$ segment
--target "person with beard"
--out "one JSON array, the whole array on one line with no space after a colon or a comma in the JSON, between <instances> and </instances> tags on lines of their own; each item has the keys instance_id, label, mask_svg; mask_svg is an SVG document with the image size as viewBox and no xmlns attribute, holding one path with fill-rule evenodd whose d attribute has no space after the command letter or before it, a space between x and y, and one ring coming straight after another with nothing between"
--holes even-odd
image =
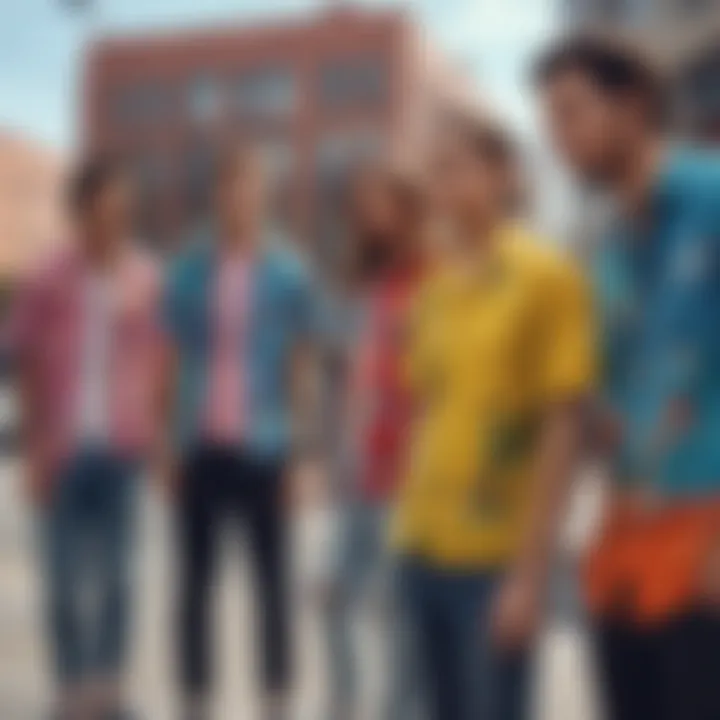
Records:
<instances>
[{"instance_id":1,"label":"person with beard","mask_svg":"<svg viewBox=\"0 0 720 720\"><path fill-rule=\"evenodd\" d=\"M612 491L604 527L587 565L587 592L609 717L613 720L711 720L720 717L720 685L717 681L720 652L720 346L720 160L714 152L674 145L669 138L669 99L666 84L651 63L634 49L603 37L584 36L564 40L539 60L536 77L552 136L560 154L583 181L608 193L614 201L615 217L591 259L602 328L603 379L594 434L609 470Z\"/></svg>"},{"instance_id":2,"label":"person with beard","mask_svg":"<svg viewBox=\"0 0 720 720\"><path fill-rule=\"evenodd\" d=\"M377 165L360 168L354 175L348 192L348 222L350 230L350 291L359 310L359 320L349 352L348 371L342 394L343 462L335 467L340 477L330 478L340 497L339 538L327 591L325 612L329 678L329 720L350 720L360 716L358 692L360 681L358 654L352 635L360 601L374 588L385 609L382 642L386 650L386 691L379 717L394 720L409 718L413 695L411 661L405 624L396 602L392 561L387 546L387 522L404 463L411 405L401 377L406 325L413 298L424 271L424 202L421 188L410 174L391 167Z\"/></svg>"}]
</instances>

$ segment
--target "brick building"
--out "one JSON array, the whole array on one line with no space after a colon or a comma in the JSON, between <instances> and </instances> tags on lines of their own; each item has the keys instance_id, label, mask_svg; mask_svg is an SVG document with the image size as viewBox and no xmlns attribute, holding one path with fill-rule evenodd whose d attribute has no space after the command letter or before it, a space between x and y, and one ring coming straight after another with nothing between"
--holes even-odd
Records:
<instances>
[{"instance_id":1,"label":"brick building","mask_svg":"<svg viewBox=\"0 0 720 720\"><path fill-rule=\"evenodd\" d=\"M275 179L277 214L299 235L318 244L331 241L341 179L348 166L358 158L370 155L415 157L437 114L474 102L471 84L431 49L419 28L402 12L361 9L346 5L330 7L310 17L267 25L238 26L156 35L102 39L90 51L86 71L85 140L91 148L112 148L133 159L144 188L143 224L146 235L161 246L171 244L202 216L207 206L209 159L218 136L249 139L262 146Z\"/></svg>"},{"instance_id":2,"label":"brick building","mask_svg":"<svg viewBox=\"0 0 720 720\"><path fill-rule=\"evenodd\" d=\"M59 243L64 239L66 222L63 197L64 164L62 158L47 148L15 131L0 130L0 297L4 288L11 288L19 278L29 272Z\"/></svg>"}]
</instances>

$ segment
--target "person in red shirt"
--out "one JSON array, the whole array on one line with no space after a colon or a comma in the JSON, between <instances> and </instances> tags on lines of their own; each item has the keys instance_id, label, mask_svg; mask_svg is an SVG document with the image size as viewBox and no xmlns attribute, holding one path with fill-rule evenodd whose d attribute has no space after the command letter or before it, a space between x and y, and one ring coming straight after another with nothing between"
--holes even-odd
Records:
<instances>
[{"instance_id":1,"label":"person in red shirt","mask_svg":"<svg viewBox=\"0 0 720 720\"><path fill-rule=\"evenodd\" d=\"M356 174L348 192L352 264L351 284L359 318L350 347L347 377L342 390L343 462L335 464L340 477L330 478L334 486L341 488L339 534L327 597L326 619L329 683L329 720L348 720L358 716L357 698L358 672L351 631L356 608L371 588L378 589L392 611L387 634L387 692L379 717L400 720L408 716L413 687L406 633L392 596L392 564L386 550L386 526L393 497L404 461L406 437L411 415L410 399L402 382L402 362L405 328L412 300L424 270L424 204L420 186L409 175L386 167L362 167Z\"/></svg>"}]
</instances>

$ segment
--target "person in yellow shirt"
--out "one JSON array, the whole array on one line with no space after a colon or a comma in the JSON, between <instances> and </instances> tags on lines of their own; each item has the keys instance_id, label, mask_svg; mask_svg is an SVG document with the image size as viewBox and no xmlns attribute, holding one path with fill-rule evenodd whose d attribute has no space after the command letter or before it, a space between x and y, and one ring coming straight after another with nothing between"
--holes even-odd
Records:
<instances>
[{"instance_id":1,"label":"person in yellow shirt","mask_svg":"<svg viewBox=\"0 0 720 720\"><path fill-rule=\"evenodd\" d=\"M519 165L511 141L497 128L464 120L454 122L436 149L432 169L434 207L445 236L443 256L421 290L409 329L407 374L416 407L407 476L399 493L393 538L402 557L400 587L414 628L427 680L427 713L432 720L520 720L528 710L529 662L542 610L544 592L557 529L581 444L583 401L591 389L594 372L592 315L582 277L569 260L508 216L509 186L517 181Z\"/></svg>"}]
</instances>

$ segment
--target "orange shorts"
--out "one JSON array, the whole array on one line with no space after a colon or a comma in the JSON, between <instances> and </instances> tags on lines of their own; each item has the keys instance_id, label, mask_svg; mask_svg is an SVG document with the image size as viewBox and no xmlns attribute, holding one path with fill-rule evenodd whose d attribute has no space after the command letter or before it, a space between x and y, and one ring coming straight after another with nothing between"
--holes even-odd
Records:
<instances>
[{"instance_id":1,"label":"orange shorts","mask_svg":"<svg viewBox=\"0 0 720 720\"><path fill-rule=\"evenodd\" d=\"M720 538L720 499L702 503L690 503L649 512L618 505L612 508L599 542L589 554L584 570L586 596L591 612L598 615L619 614L639 622L659 622L696 604L700 598L703 572Z\"/></svg>"}]
</instances>

